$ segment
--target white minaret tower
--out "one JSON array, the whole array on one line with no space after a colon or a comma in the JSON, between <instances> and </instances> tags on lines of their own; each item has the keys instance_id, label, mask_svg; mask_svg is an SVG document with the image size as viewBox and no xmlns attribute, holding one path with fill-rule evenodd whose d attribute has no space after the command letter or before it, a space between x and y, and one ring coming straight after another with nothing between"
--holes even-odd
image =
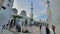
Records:
<instances>
[{"instance_id":1,"label":"white minaret tower","mask_svg":"<svg viewBox=\"0 0 60 34\"><path fill-rule=\"evenodd\" d=\"M51 20L51 14L50 7L50 3L49 5L50 1L48 0L46 0L46 4L47 12L47 22L50 22Z\"/></svg>"},{"instance_id":2,"label":"white minaret tower","mask_svg":"<svg viewBox=\"0 0 60 34\"><path fill-rule=\"evenodd\" d=\"M31 2L31 7L30 18L34 19L33 18L33 2Z\"/></svg>"}]
</instances>

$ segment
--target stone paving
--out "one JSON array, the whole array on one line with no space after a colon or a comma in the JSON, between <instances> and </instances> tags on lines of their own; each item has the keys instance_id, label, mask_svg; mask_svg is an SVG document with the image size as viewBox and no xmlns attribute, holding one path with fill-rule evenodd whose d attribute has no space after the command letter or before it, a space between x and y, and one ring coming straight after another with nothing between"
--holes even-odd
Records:
<instances>
[{"instance_id":1,"label":"stone paving","mask_svg":"<svg viewBox=\"0 0 60 34\"><path fill-rule=\"evenodd\" d=\"M46 34L45 32L45 28L46 27L42 26L42 30L38 29L40 28L35 26L29 27L28 25L27 29L29 29L30 33L23 33L21 32L16 34ZM15 34L9 31L4 29L5 30L1 30L0 33L3 34ZM52 32L51 30L51 34L54 34Z\"/></svg>"}]
</instances>

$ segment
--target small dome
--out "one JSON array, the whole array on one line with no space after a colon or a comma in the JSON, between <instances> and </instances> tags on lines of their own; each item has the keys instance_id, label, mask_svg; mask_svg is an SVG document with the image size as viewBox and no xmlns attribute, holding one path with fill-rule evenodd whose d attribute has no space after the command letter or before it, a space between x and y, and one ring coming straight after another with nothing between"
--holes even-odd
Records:
<instances>
[{"instance_id":1,"label":"small dome","mask_svg":"<svg viewBox=\"0 0 60 34\"><path fill-rule=\"evenodd\" d=\"M16 8L14 8L12 9L13 13L17 14L18 12Z\"/></svg>"},{"instance_id":2,"label":"small dome","mask_svg":"<svg viewBox=\"0 0 60 34\"><path fill-rule=\"evenodd\" d=\"M24 11L23 9L21 13L26 13L25 9Z\"/></svg>"},{"instance_id":3,"label":"small dome","mask_svg":"<svg viewBox=\"0 0 60 34\"><path fill-rule=\"evenodd\" d=\"M15 8L11 9L14 11L17 11L17 9Z\"/></svg>"},{"instance_id":4,"label":"small dome","mask_svg":"<svg viewBox=\"0 0 60 34\"><path fill-rule=\"evenodd\" d=\"M26 16L26 11L24 10L23 9L20 15L22 16Z\"/></svg>"}]
</instances>

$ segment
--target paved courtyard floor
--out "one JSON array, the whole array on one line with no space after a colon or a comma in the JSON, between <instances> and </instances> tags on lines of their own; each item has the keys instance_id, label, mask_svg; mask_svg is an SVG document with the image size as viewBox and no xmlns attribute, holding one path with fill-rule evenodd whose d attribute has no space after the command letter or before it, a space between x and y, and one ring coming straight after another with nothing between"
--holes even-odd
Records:
<instances>
[{"instance_id":1,"label":"paved courtyard floor","mask_svg":"<svg viewBox=\"0 0 60 34\"><path fill-rule=\"evenodd\" d=\"M23 33L21 32L16 34L46 34L45 31L45 26L42 26L42 30L38 29L40 28L36 26L29 27L28 25L27 28L30 32L31 33ZM3 34L15 34L9 31L4 29L5 30L0 30L0 33ZM51 34L53 34L52 30L50 28Z\"/></svg>"}]
</instances>

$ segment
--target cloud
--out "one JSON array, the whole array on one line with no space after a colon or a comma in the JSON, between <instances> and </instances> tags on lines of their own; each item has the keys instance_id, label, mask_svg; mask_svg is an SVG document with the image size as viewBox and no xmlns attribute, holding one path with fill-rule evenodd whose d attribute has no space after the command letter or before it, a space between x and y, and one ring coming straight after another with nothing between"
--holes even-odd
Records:
<instances>
[{"instance_id":1,"label":"cloud","mask_svg":"<svg viewBox=\"0 0 60 34\"><path fill-rule=\"evenodd\" d=\"M41 0L32 0L33 2L33 6L34 10L33 8L34 19L37 18L42 14L46 13L46 7L44 5L45 1L43 0L39 1ZM18 13L20 13L23 9L27 12L27 16L31 17L30 16L31 6L31 1L29 0L15 0L14 5L14 7L18 9Z\"/></svg>"},{"instance_id":2,"label":"cloud","mask_svg":"<svg viewBox=\"0 0 60 34\"><path fill-rule=\"evenodd\" d=\"M34 18L38 18L38 16L40 16L42 14L46 13L45 1L46 0L41 1L43 0L35 0L34 3L34 7L35 5L34 10Z\"/></svg>"},{"instance_id":3,"label":"cloud","mask_svg":"<svg viewBox=\"0 0 60 34\"><path fill-rule=\"evenodd\" d=\"M13 8L16 8L18 10L18 14L21 14L19 13L23 10L22 7L18 4L19 3L15 1L17 0L14 0Z\"/></svg>"}]
</instances>

